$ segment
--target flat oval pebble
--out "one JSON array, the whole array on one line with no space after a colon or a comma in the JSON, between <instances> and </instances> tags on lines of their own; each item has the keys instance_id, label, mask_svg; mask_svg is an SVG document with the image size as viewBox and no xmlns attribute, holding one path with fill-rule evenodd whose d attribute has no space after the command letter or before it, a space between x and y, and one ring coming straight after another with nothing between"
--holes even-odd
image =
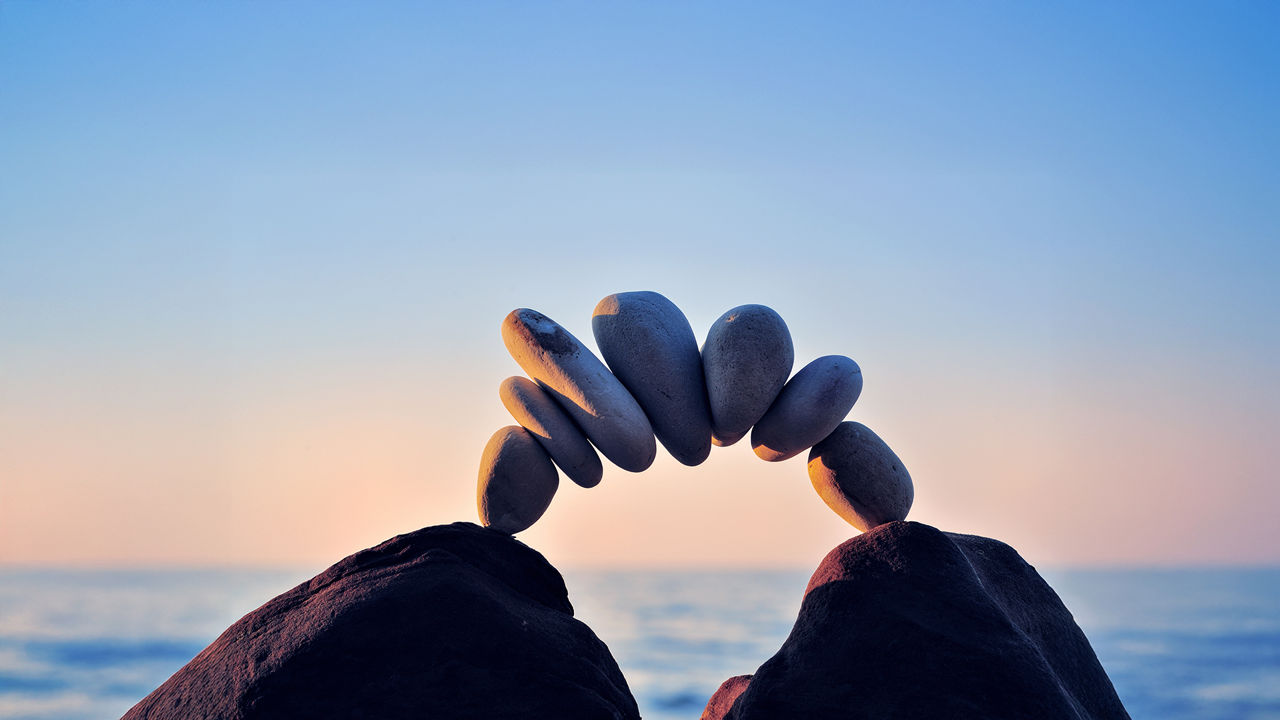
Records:
<instances>
[{"instance_id":1,"label":"flat oval pebble","mask_svg":"<svg viewBox=\"0 0 1280 720\"><path fill-rule=\"evenodd\" d=\"M548 454L532 434L523 428L512 425L500 429L492 435L482 454L478 478L477 499L479 517L483 525L510 534L521 532L534 524L547 509L558 487L558 474Z\"/></svg>"},{"instance_id":2,"label":"flat oval pebble","mask_svg":"<svg viewBox=\"0 0 1280 720\"><path fill-rule=\"evenodd\" d=\"M524 377L514 376L506 379L499 387L500 399L516 421L537 439L558 467L574 482L583 487L593 487L601 481L603 468L597 453L585 436L568 415L538 384Z\"/></svg>"},{"instance_id":3,"label":"flat oval pebble","mask_svg":"<svg viewBox=\"0 0 1280 720\"><path fill-rule=\"evenodd\" d=\"M770 407L786 382L794 362L794 352L790 334L786 324L776 312L766 306L751 304L736 307L723 314L710 328L702 350L703 369L711 412L714 437L713 442L718 446L732 445L742 438Z\"/></svg>"},{"instance_id":4,"label":"flat oval pebble","mask_svg":"<svg viewBox=\"0 0 1280 720\"><path fill-rule=\"evenodd\" d=\"M667 298L655 292L639 291L613 294L601 300L593 311L592 326L597 345L608 366L641 406L653 427L657 438L674 458L686 465L695 466L707 459L711 448L711 419L703 375L703 367L695 335L685 315Z\"/></svg>"},{"instance_id":5,"label":"flat oval pebble","mask_svg":"<svg viewBox=\"0 0 1280 720\"><path fill-rule=\"evenodd\" d=\"M826 504L841 517L863 532L891 521L905 520L913 501L914 493L912 481L905 467L893 451L870 429L858 422L844 421L829 436L813 447L809 455L808 472L814 488Z\"/></svg>"},{"instance_id":6,"label":"flat oval pebble","mask_svg":"<svg viewBox=\"0 0 1280 720\"><path fill-rule=\"evenodd\" d=\"M523 370L558 402L605 457L624 470L639 472L649 467L656 457L656 443L652 427L643 410L625 387L594 354L562 326L537 311L521 308L511 312L502 323L502 336L507 349Z\"/></svg>"},{"instance_id":7,"label":"flat oval pebble","mask_svg":"<svg viewBox=\"0 0 1280 720\"><path fill-rule=\"evenodd\" d=\"M751 441L754 452L762 459L775 462L788 459L808 449L832 433L853 407L861 392L863 381L859 366L850 358L838 355L818 357L808 364L786 383L773 404L752 430Z\"/></svg>"}]
</instances>

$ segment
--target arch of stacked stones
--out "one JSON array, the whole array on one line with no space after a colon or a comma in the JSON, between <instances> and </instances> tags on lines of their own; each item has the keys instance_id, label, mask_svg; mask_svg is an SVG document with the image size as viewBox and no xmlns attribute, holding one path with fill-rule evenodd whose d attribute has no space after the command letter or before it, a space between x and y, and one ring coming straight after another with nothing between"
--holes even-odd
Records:
<instances>
[{"instance_id":1,"label":"arch of stacked stones","mask_svg":"<svg viewBox=\"0 0 1280 720\"><path fill-rule=\"evenodd\" d=\"M500 385L500 398L518 424L501 428L490 438L481 457L477 492L479 517L484 525L513 535L533 525L549 506L559 485L557 467L581 487L598 485L604 469L599 454L626 471L642 472L656 459L656 438L677 461L694 467L708 458L712 445L729 446L749 435L755 455L770 462L783 461L809 449L808 472L813 486L826 505L861 531L906 517L914 498L912 480L896 454L867 426L846 420L862 389L861 369L851 358L837 355L820 356L790 376L795 357L789 330L779 314L761 304L733 307L713 323L700 350L689 321L675 305L659 293L644 291L613 294L597 303L591 325L603 362L562 326L535 310L514 309L501 324L505 347L529 377L510 377Z\"/></svg>"}]
</instances>

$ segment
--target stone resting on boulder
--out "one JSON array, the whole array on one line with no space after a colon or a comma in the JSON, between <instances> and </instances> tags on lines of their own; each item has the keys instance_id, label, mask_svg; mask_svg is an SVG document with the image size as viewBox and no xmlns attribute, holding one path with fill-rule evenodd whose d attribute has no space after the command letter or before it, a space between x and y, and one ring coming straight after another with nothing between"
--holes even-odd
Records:
<instances>
[{"instance_id":1,"label":"stone resting on boulder","mask_svg":"<svg viewBox=\"0 0 1280 720\"><path fill-rule=\"evenodd\" d=\"M247 615L125 715L126 720L194 718L359 718L638 719L637 704L607 646L573 616L562 577L541 555L503 532L465 523L425 528L353 555ZM1055 593L1013 549L995 540L941 532L924 524L894 521L848 540L828 554L811 577L796 624L780 650L751 676L732 677L712 697L702 717L707 720L961 718L983 720L1124 720L1128 717L1089 643Z\"/></svg>"},{"instance_id":2,"label":"stone resting on boulder","mask_svg":"<svg viewBox=\"0 0 1280 720\"><path fill-rule=\"evenodd\" d=\"M845 542L828 553L811 578L795 625L780 650L752 675L728 679L708 702L703 720L960 718L982 720L1125 720L1129 718L1083 632L1050 586L1009 545L987 538L949 533L915 522L889 522Z\"/></svg>"},{"instance_id":3,"label":"stone resting on boulder","mask_svg":"<svg viewBox=\"0 0 1280 720\"><path fill-rule=\"evenodd\" d=\"M844 420L862 391L862 371L854 360L837 354L816 358L788 380L794 356L787 325L769 307L740 305L717 319L700 354L689 322L674 304L655 292L613 294L597 304L592 326L608 367L563 327L537 311L517 308L502 323L503 341L529 378L511 377L500 386L500 398L519 424L495 431L482 453L477 485L477 512L486 529L467 523L429 527L357 553L244 617L125 716L126 720L194 718L339 718L638 719L637 704L608 649L573 613L562 577L540 554L511 537L541 519L559 487L557 466L583 488L600 484L603 466L595 450L626 471L641 472L654 461L657 440L682 464L705 462L713 445L729 446L751 433L752 450L765 461L784 461L808 449L808 474L815 491L834 512L864 533L831 550L812 576L793 630L779 651L754 673L727 679L706 705L703 720L838 719L1127 720L1127 714L1086 638L1054 591L1012 548L992 539L946 533L906 519L914 498L914 483L898 455L868 426Z\"/></svg>"},{"instance_id":4,"label":"stone resting on boulder","mask_svg":"<svg viewBox=\"0 0 1280 720\"><path fill-rule=\"evenodd\" d=\"M415 531L353 555L245 616L125 715L126 720L333 718L407 719L436 718L543 718L638 719L637 704L607 647L573 613L562 578L543 556L506 534L465 522Z\"/></svg>"}]
</instances>

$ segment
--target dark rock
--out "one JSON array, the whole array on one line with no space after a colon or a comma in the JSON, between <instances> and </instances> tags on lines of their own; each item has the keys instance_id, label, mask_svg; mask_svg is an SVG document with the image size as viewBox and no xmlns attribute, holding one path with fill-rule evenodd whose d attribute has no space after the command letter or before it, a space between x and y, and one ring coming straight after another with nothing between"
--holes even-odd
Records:
<instances>
[{"instance_id":1,"label":"dark rock","mask_svg":"<svg viewBox=\"0 0 1280 720\"><path fill-rule=\"evenodd\" d=\"M1117 720L1129 718L1084 634L1053 590L1011 547L992 539L947 533L915 522L893 522L851 539L829 553L810 580L795 626L780 650L760 667L728 711L703 718L745 720L776 718L960 718L984 720Z\"/></svg>"},{"instance_id":2,"label":"dark rock","mask_svg":"<svg viewBox=\"0 0 1280 720\"><path fill-rule=\"evenodd\" d=\"M212 718L243 720L293 718L499 718L639 718L637 706L608 648L582 623L574 619L562 577L540 554L507 535L466 522L417 530L351 556L237 621L205 650L126 714L126 720Z\"/></svg>"}]
</instances>

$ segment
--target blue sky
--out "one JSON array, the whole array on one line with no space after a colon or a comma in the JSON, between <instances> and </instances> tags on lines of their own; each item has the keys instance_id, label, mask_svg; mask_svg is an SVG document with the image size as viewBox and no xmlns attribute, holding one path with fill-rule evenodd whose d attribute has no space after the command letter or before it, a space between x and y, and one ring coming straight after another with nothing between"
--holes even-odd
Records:
<instances>
[{"instance_id":1,"label":"blue sky","mask_svg":"<svg viewBox=\"0 0 1280 720\"><path fill-rule=\"evenodd\" d=\"M791 323L799 360L837 351L855 357L867 373L866 410L922 455L959 418L957 446L983 449L1000 427L1034 425L1067 478L1096 466L1070 464L1097 442L1100 471L1138 473L1142 458L1174 443L1186 455L1125 483L1186 498L1153 513L1154 535L1173 538L1206 482L1221 486L1215 522L1278 503L1269 437L1276 428L1280 242L1280 10L1273 3L1031 4L532 4L67 4L11 2L0 5L0 381L11 480L0 506L48 499L34 519L4 518L10 547L32 548L39 528L66 526L96 507L144 522L137 503L201 460L191 484L225 488L219 496L168 496L165 506L237 508L269 479L244 435L269 443L293 421L257 428L243 419L285 405L300 418L322 412L307 399L346 389L355 428L373 391L421 400L422 428L406 403L394 415L424 433L445 482L467 486L480 447L502 415L492 388L514 369L497 338L498 321L514 306L536 306L583 336L596 300L616 290L658 289L684 307L699 335L726 308L749 301L773 305ZM332 540L335 551L403 529L416 505L421 523L451 520L470 500L405 484L380 487L382 524ZM1106 552L1076 559L1062 541L966 508L963 481L933 508L918 477L921 518L1042 543L1048 556L1103 562ZM951 472L957 462L991 463L957 473L979 487L984 472L1003 476L986 501L1027 467L960 450L926 459L925 468ZM91 445L124 417L139 431L53 468L36 449L72 439ZM1062 439L1063 428L1096 421L1100 427L1164 427L1143 440ZM178 427L189 453L147 460L149 431ZM51 551L49 561L150 561L139 543L123 542L100 558ZM1251 534L1232 539L1205 560L1263 559ZM1113 539L1120 560L1178 559L1126 536ZM309 470L282 460L281 498L306 485ZM176 559L218 559L219 530L209 529L193 551ZM428 465L406 443L381 450L417 472ZM574 518L545 543L571 546ZM1109 483L1080 490L1106 504ZM79 511L54 498L93 498ZM1225 479L1204 475L1230 457Z\"/></svg>"}]
</instances>

